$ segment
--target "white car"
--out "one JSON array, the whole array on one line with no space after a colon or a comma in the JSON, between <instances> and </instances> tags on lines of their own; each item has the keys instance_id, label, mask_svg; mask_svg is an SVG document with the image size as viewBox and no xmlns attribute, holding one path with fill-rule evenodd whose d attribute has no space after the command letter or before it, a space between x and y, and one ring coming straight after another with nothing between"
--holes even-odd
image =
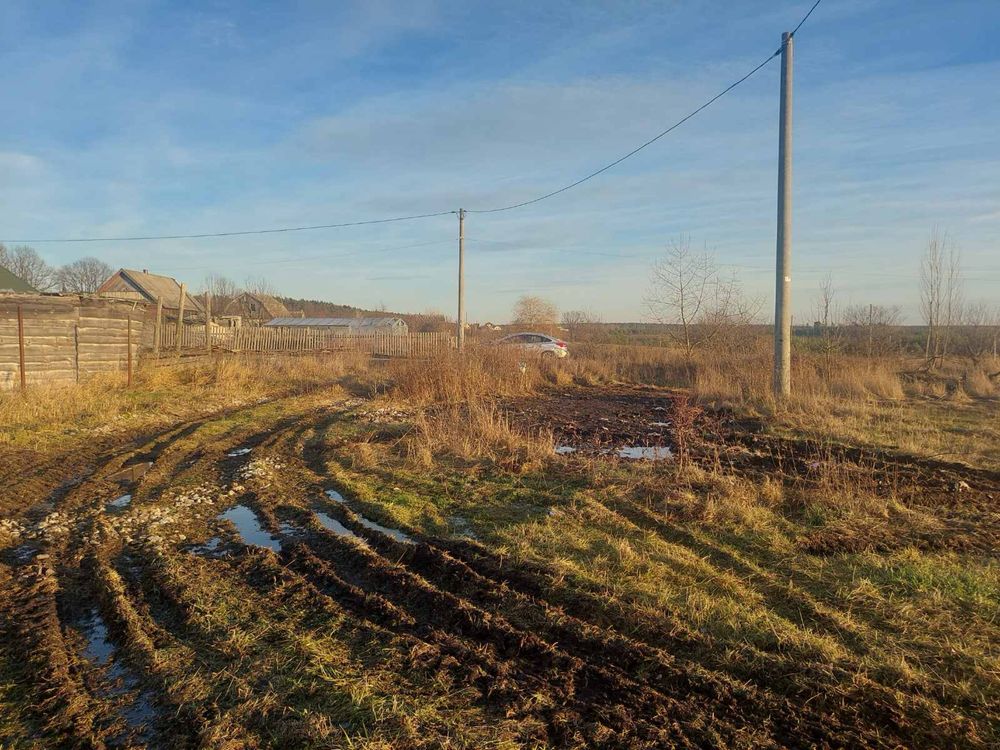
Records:
<instances>
[{"instance_id":1,"label":"white car","mask_svg":"<svg viewBox=\"0 0 1000 750\"><path fill-rule=\"evenodd\" d=\"M504 337L497 341L498 345L516 347L538 355L543 358L563 358L569 355L566 342L548 335L537 333L519 333Z\"/></svg>"}]
</instances>

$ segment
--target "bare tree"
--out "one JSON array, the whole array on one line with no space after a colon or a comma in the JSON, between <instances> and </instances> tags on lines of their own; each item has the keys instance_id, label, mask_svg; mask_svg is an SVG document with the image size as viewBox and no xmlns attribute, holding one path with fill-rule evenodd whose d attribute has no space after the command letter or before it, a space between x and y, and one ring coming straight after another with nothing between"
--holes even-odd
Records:
<instances>
[{"instance_id":1,"label":"bare tree","mask_svg":"<svg viewBox=\"0 0 1000 750\"><path fill-rule=\"evenodd\" d=\"M684 348L689 359L694 350L719 339L735 326L751 323L756 313L756 305L744 297L736 277L722 278L712 256L706 251L692 251L688 237L670 243L665 256L654 264L651 270L650 285L645 301L650 315L657 322L668 325L667 333Z\"/></svg>"},{"instance_id":2,"label":"bare tree","mask_svg":"<svg viewBox=\"0 0 1000 750\"><path fill-rule=\"evenodd\" d=\"M963 283L961 268L961 256L960 251L954 244L948 243L944 283L944 333L942 343L942 357L948 354L954 328L960 323L962 316L962 310L964 302Z\"/></svg>"},{"instance_id":3,"label":"bare tree","mask_svg":"<svg viewBox=\"0 0 1000 750\"><path fill-rule=\"evenodd\" d=\"M921 264L921 313L927 328L925 356L932 362L947 354L952 330L961 318L962 292L961 260L960 253L946 234L942 234L935 228L929 238Z\"/></svg>"},{"instance_id":4,"label":"bare tree","mask_svg":"<svg viewBox=\"0 0 1000 750\"><path fill-rule=\"evenodd\" d=\"M15 246L8 248L0 243L0 266L4 267L39 291L48 291L54 288L56 281L56 272L49 264L44 261L34 249L25 245Z\"/></svg>"},{"instance_id":5,"label":"bare tree","mask_svg":"<svg viewBox=\"0 0 1000 750\"><path fill-rule=\"evenodd\" d=\"M846 308L843 315L844 324L849 330L855 343L859 348L863 347L869 357L884 356L892 350L902 315L899 306L867 305L853 305Z\"/></svg>"},{"instance_id":6,"label":"bare tree","mask_svg":"<svg viewBox=\"0 0 1000 750\"><path fill-rule=\"evenodd\" d=\"M94 257L85 257L63 266L56 273L57 286L64 292L85 293L93 293L114 273L114 269L106 263Z\"/></svg>"},{"instance_id":7,"label":"bare tree","mask_svg":"<svg viewBox=\"0 0 1000 750\"><path fill-rule=\"evenodd\" d=\"M561 317L561 323L569 332L570 337L576 340L579 340L584 337L593 334L595 330L602 322L600 316L593 312L585 310L571 310L563 313Z\"/></svg>"},{"instance_id":8,"label":"bare tree","mask_svg":"<svg viewBox=\"0 0 1000 750\"><path fill-rule=\"evenodd\" d=\"M998 340L1000 340L1000 307L984 301L977 301L964 306L960 342L963 353L977 363L981 360L988 357L996 358L998 353Z\"/></svg>"},{"instance_id":9,"label":"bare tree","mask_svg":"<svg viewBox=\"0 0 1000 750\"><path fill-rule=\"evenodd\" d=\"M524 295L519 298L514 306L512 314L512 322L517 325L538 328L553 328L558 322L558 309L553 303L540 297Z\"/></svg>"},{"instance_id":10,"label":"bare tree","mask_svg":"<svg viewBox=\"0 0 1000 750\"><path fill-rule=\"evenodd\" d=\"M255 294L264 294L273 296L276 292L270 281L263 277L256 277L248 276L245 280L243 288L246 291Z\"/></svg>"}]
</instances>

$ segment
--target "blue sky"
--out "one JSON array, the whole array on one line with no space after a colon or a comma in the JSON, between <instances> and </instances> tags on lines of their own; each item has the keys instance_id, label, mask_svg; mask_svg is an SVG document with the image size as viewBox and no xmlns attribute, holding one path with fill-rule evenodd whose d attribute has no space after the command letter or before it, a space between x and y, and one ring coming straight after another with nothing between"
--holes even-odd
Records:
<instances>
[{"instance_id":1,"label":"blue sky","mask_svg":"<svg viewBox=\"0 0 1000 750\"><path fill-rule=\"evenodd\" d=\"M806 0L631 2L91 2L8 2L0 5L0 53L6 105L0 136L0 239L190 233L329 223L513 203L552 190L618 157L675 121L762 60L812 4ZM820 279L831 272L841 303L897 304L916 323L919 255L933 226L948 232L964 255L968 298L1000 301L1000 15L996 0L825 0L796 39L793 305L798 320L808 319ZM505 319L520 293L541 294L565 309L588 308L611 320L642 320L649 265L679 234L711 249L770 313L773 302L778 66L774 62L737 90L641 154L577 189L521 210L467 219L467 295L470 320ZM453 216L404 223L243 238L35 246L53 264L91 253L112 264L169 273L197 287L208 273L266 277L281 293L398 310L454 312L457 226Z\"/></svg>"}]
</instances>

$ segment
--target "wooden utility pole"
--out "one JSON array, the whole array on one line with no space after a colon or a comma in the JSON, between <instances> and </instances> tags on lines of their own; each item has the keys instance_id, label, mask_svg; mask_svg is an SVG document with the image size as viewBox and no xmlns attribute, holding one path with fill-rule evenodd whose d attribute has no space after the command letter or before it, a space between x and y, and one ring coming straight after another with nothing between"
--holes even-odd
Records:
<instances>
[{"instance_id":1,"label":"wooden utility pole","mask_svg":"<svg viewBox=\"0 0 1000 750\"><path fill-rule=\"evenodd\" d=\"M153 348L154 350L154 355L158 357L160 353L162 333L163 311L163 304L162 297L158 296L157 298Z\"/></svg>"},{"instance_id":2,"label":"wooden utility pole","mask_svg":"<svg viewBox=\"0 0 1000 750\"><path fill-rule=\"evenodd\" d=\"M791 197L792 175L792 97L793 75L793 36L786 31L782 36L779 131L778 198L777 219L776 278L774 335L774 373L773 382L774 394L779 400L787 398L791 391L791 236L792 228Z\"/></svg>"},{"instance_id":3,"label":"wooden utility pole","mask_svg":"<svg viewBox=\"0 0 1000 750\"><path fill-rule=\"evenodd\" d=\"M183 319L186 295L186 284L180 283L180 293L178 311L178 316L176 324L176 329L175 352L179 356L181 349L181 344L183 332Z\"/></svg>"},{"instance_id":4,"label":"wooden utility pole","mask_svg":"<svg viewBox=\"0 0 1000 750\"><path fill-rule=\"evenodd\" d=\"M132 343L132 325L131 314L129 313L127 324L127 387L131 388L133 383L133 366Z\"/></svg>"},{"instance_id":5,"label":"wooden utility pole","mask_svg":"<svg viewBox=\"0 0 1000 750\"><path fill-rule=\"evenodd\" d=\"M457 336L458 350L463 353L465 345L465 307L464 284L464 226L465 210L460 208L458 212L459 220L459 251L458 274L458 307Z\"/></svg>"},{"instance_id":6,"label":"wooden utility pole","mask_svg":"<svg viewBox=\"0 0 1000 750\"><path fill-rule=\"evenodd\" d=\"M19 353L19 362L20 388L23 393L26 389L25 348L24 337L23 307L19 304L17 308L18 333Z\"/></svg>"},{"instance_id":7,"label":"wooden utility pole","mask_svg":"<svg viewBox=\"0 0 1000 750\"><path fill-rule=\"evenodd\" d=\"M205 306L206 310L205 333L206 349L209 354L212 350L212 332L211 328L212 324L212 294L210 291L206 291Z\"/></svg>"}]
</instances>

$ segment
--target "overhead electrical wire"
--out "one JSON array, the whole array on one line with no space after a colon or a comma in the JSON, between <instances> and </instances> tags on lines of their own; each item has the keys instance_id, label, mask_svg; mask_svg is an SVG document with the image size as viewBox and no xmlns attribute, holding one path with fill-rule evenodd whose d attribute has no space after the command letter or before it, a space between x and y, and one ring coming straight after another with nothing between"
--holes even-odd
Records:
<instances>
[{"instance_id":1,"label":"overhead electrical wire","mask_svg":"<svg viewBox=\"0 0 1000 750\"><path fill-rule=\"evenodd\" d=\"M0 240L0 242L32 244L53 243L123 242L128 241L168 240L214 238L251 235L259 235L328 229L399 222L442 216L458 212L454 210L378 219L316 225L220 232L188 234L83 238L57 238Z\"/></svg>"},{"instance_id":2,"label":"overhead electrical wire","mask_svg":"<svg viewBox=\"0 0 1000 750\"><path fill-rule=\"evenodd\" d=\"M312 225L250 230L180 234L110 237L41 238L0 240L0 242L31 244L147 241L216 238L284 233L384 224L444 216L459 213L454 210L387 218ZM496 213L512 210L534 204L568 191L604 173L655 143L700 113L753 76L781 54L783 48L779 48L747 73L672 125L629 152L572 183L534 198L505 206L483 209L465 209L469 213ZM793 38L823 0L816 0L790 34Z\"/></svg>"}]
</instances>

